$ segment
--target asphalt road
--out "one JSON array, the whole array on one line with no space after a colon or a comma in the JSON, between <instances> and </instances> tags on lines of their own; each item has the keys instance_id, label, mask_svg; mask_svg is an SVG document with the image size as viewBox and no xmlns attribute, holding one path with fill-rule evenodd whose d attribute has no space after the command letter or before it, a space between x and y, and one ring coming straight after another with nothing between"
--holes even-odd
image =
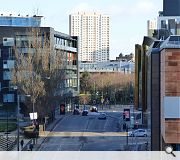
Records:
<instances>
[{"instance_id":1,"label":"asphalt road","mask_svg":"<svg viewBox=\"0 0 180 160\"><path fill-rule=\"evenodd\" d=\"M50 133L48 137L41 146L40 149L42 151L112 151L123 150L125 145L127 144L127 140L126 133L122 131L121 132L120 122L122 119L122 113L118 112L107 112L107 116L108 115L106 120L100 120L99 121L98 116L91 116L71 115L64 118L55 126L54 130ZM129 137L128 139L128 143L131 144L136 144L145 142L147 138L143 137Z\"/></svg>"}]
</instances>

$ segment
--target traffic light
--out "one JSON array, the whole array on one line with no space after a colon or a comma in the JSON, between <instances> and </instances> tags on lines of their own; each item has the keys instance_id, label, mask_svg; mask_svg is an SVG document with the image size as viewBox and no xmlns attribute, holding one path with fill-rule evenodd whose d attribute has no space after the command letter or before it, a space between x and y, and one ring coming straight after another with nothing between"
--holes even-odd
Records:
<instances>
[{"instance_id":1,"label":"traffic light","mask_svg":"<svg viewBox=\"0 0 180 160\"><path fill-rule=\"evenodd\" d=\"M124 123L123 125L123 129L125 132L126 128L126 123Z\"/></svg>"},{"instance_id":2,"label":"traffic light","mask_svg":"<svg viewBox=\"0 0 180 160\"><path fill-rule=\"evenodd\" d=\"M125 121L126 120L125 113L124 111L123 113L123 120Z\"/></svg>"}]
</instances>

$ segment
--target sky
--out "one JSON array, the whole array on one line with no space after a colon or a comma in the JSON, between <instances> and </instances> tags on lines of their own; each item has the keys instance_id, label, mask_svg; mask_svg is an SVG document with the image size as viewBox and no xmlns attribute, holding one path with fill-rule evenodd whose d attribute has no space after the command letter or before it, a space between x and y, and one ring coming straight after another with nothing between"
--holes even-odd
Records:
<instances>
[{"instance_id":1,"label":"sky","mask_svg":"<svg viewBox=\"0 0 180 160\"><path fill-rule=\"evenodd\" d=\"M163 0L16 0L8 1L0 0L0 13L7 14L11 13L16 16L20 14L24 16L28 15L31 16L36 14L44 16L42 20L42 26L53 27L57 31L64 33L69 34L69 14L76 13L82 11L94 12L98 12L109 15L110 19L110 59L114 59L121 53L125 54L134 53L135 44L141 44L143 40L143 36L147 35L147 20L156 18L158 16L158 12L162 10L163 6Z\"/></svg>"}]
</instances>

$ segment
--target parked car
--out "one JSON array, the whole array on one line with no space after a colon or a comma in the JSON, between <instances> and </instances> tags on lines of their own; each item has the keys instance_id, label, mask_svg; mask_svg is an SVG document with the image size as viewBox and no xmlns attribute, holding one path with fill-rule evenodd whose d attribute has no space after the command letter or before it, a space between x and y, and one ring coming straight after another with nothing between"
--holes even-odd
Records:
<instances>
[{"instance_id":1,"label":"parked car","mask_svg":"<svg viewBox=\"0 0 180 160\"><path fill-rule=\"evenodd\" d=\"M138 130L130 131L128 132L128 136L132 136L135 137L133 136L138 137L146 137L148 134L146 129L136 129Z\"/></svg>"},{"instance_id":2,"label":"parked car","mask_svg":"<svg viewBox=\"0 0 180 160\"><path fill-rule=\"evenodd\" d=\"M79 115L80 113L79 109L75 108L73 112L74 115Z\"/></svg>"},{"instance_id":3,"label":"parked car","mask_svg":"<svg viewBox=\"0 0 180 160\"><path fill-rule=\"evenodd\" d=\"M83 110L82 115L83 116L87 116L88 114L88 110Z\"/></svg>"},{"instance_id":4,"label":"parked car","mask_svg":"<svg viewBox=\"0 0 180 160\"><path fill-rule=\"evenodd\" d=\"M98 117L98 119L106 119L107 116L106 113L101 113Z\"/></svg>"},{"instance_id":5,"label":"parked car","mask_svg":"<svg viewBox=\"0 0 180 160\"><path fill-rule=\"evenodd\" d=\"M88 112L88 116L99 116L101 114L98 112Z\"/></svg>"},{"instance_id":6,"label":"parked car","mask_svg":"<svg viewBox=\"0 0 180 160\"><path fill-rule=\"evenodd\" d=\"M92 106L90 110L92 112L98 112L97 108L98 107Z\"/></svg>"}]
</instances>

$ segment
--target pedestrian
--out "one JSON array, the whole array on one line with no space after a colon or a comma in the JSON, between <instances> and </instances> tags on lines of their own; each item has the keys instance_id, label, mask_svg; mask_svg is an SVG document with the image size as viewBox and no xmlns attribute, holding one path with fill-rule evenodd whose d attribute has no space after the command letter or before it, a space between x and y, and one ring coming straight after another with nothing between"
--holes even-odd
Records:
<instances>
[{"instance_id":1,"label":"pedestrian","mask_svg":"<svg viewBox=\"0 0 180 160\"><path fill-rule=\"evenodd\" d=\"M30 151L34 150L33 149L33 144L30 144L29 147Z\"/></svg>"},{"instance_id":2,"label":"pedestrian","mask_svg":"<svg viewBox=\"0 0 180 160\"><path fill-rule=\"evenodd\" d=\"M24 142L23 138L20 142L21 146L21 151L23 148Z\"/></svg>"}]
</instances>

